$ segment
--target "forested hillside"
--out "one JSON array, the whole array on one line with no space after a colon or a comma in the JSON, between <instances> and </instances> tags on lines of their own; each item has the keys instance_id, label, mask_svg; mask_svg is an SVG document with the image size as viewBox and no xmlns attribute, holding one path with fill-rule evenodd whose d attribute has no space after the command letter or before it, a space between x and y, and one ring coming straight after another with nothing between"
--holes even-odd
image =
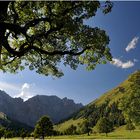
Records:
<instances>
[{"instance_id":1,"label":"forested hillside","mask_svg":"<svg viewBox=\"0 0 140 140\"><path fill-rule=\"evenodd\" d=\"M128 79L121 83L120 85L104 94L99 98L95 100L83 108L70 119L56 126L56 129L62 132L67 132L67 131L72 125L76 126L75 132L78 133L86 133L91 130L89 129L94 129L94 131L96 131L98 122L105 118L112 125L110 126L112 130L116 128L117 127L127 124L128 126L133 125L137 126L139 122L139 113L138 109L140 104L140 71L138 70L129 76Z\"/></svg>"}]
</instances>

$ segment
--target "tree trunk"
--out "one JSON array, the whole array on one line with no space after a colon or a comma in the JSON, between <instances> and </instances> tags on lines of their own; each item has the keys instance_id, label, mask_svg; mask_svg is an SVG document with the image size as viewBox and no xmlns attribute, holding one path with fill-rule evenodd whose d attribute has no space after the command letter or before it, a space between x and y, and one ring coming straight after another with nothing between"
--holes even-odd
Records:
<instances>
[{"instance_id":1,"label":"tree trunk","mask_svg":"<svg viewBox=\"0 0 140 140\"><path fill-rule=\"evenodd\" d=\"M10 2L11 1L0 1L0 22L4 22L7 16L7 12L8 6ZM6 30L1 27L0 28L0 55L1 53L2 46L3 42L2 44L3 40L4 36L5 36L5 32Z\"/></svg>"},{"instance_id":2,"label":"tree trunk","mask_svg":"<svg viewBox=\"0 0 140 140\"><path fill-rule=\"evenodd\" d=\"M88 131L88 137L90 135Z\"/></svg>"},{"instance_id":3,"label":"tree trunk","mask_svg":"<svg viewBox=\"0 0 140 140\"><path fill-rule=\"evenodd\" d=\"M0 1L0 21L4 21L5 17L6 19L8 6L10 2L10 1Z\"/></svg>"}]
</instances>

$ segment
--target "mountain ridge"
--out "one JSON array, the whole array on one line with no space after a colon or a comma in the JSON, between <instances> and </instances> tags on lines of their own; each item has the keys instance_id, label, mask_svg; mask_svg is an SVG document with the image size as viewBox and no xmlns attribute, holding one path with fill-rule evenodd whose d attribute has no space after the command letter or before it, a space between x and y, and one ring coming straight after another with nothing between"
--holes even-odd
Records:
<instances>
[{"instance_id":1,"label":"mountain ridge","mask_svg":"<svg viewBox=\"0 0 140 140\"><path fill-rule=\"evenodd\" d=\"M13 98L3 91L0 91L0 112L2 112L6 114L10 118L26 124L33 127L38 119L42 116L44 115L48 115L52 120L55 123L59 122L59 121L68 117L75 112L79 110L79 109L84 106L80 103L78 103L76 104L72 99L64 98L62 99L54 95L49 96L47 95L37 95L25 101L22 100L24 99L18 98Z\"/></svg>"},{"instance_id":2,"label":"mountain ridge","mask_svg":"<svg viewBox=\"0 0 140 140\"><path fill-rule=\"evenodd\" d=\"M104 97L107 97L107 95L111 96L112 95L113 96L114 95L115 97L115 94L119 95L121 99L122 94L121 96L120 93L124 93L125 91L128 87L129 88L130 85L135 82L136 79L138 79L140 79L140 70L136 70L136 71L129 75L124 81L119 84L117 84L119 85L114 88L106 92L97 99L96 98L95 103L100 104L100 101L99 100ZM114 93L110 95L110 93L113 91L115 90L117 92L112 92ZM136 77L134 76L138 76L135 80L134 78L133 77ZM133 79L134 80L130 80L132 79L133 78ZM126 89L125 88L123 87L126 87Z\"/></svg>"}]
</instances>

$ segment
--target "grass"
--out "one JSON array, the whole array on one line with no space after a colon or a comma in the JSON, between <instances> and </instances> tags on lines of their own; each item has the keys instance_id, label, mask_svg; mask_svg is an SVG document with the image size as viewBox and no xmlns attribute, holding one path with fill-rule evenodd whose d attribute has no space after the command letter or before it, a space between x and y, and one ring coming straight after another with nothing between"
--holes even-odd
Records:
<instances>
[{"instance_id":1,"label":"grass","mask_svg":"<svg viewBox=\"0 0 140 140\"><path fill-rule=\"evenodd\" d=\"M79 124L80 124L85 120L83 119L79 119L75 120L71 119L67 121L66 121L61 124L54 126L54 129L59 131L62 132L67 129L67 128L73 124L76 126Z\"/></svg>"},{"instance_id":2,"label":"grass","mask_svg":"<svg viewBox=\"0 0 140 140\"><path fill-rule=\"evenodd\" d=\"M136 130L131 132L127 130L125 130L125 126L123 126L118 128L113 132L109 133L107 137L105 134L93 134L89 136L85 135L81 135L65 136L58 136L46 138L46 139L55 140L63 139L64 140L68 140L83 139L122 139L120 140L125 139L140 139L140 130L136 129ZM12 138L14 139L9 139L12 140L23 140L20 138ZM30 139L24 139L27 140L33 140L33 138L28 138Z\"/></svg>"},{"instance_id":3,"label":"grass","mask_svg":"<svg viewBox=\"0 0 140 140\"><path fill-rule=\"evenodd\" d=\"M132 132L126 130L124 131L115 131L111 133L107 134L109 135L107 136L104 134L93 134L89 136L85 135L80 135L78 136L79 135L71 136L59 136L51 138L53 139L74 139L72 140L77 139L139 139L140 137L140 131L138 130L136 130Z\"/></svg>"}]
</instances>

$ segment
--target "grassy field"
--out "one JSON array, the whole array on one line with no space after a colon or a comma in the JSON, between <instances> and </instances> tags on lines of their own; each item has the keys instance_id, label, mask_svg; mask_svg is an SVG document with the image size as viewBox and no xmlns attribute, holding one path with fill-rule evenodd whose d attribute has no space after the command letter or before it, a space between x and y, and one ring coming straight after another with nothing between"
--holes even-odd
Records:
<instances>
[{"instance_id":1,"label":"grassy field","mask_svg":"<svg viewBox=\"0 0 140 140\"><path fill-rule=\"evenodd\" d=\"M54 126L54 129L58 131L62 132L68 128L69 128L69 125L70 127L73 123L76 127L79 123L81 123L85 120L83 119L79 119L75 120L71 119L61 124L57 125Z\"/></svg>"},{"instance_id":2,"label":"grassy field","mask_svg":"<svg viewBox=\"0 0 140 140\"><path fill-rule=\"evenodd\" d=\"M137 129L137 130L131 132L127 130L125 130L125 126L121 127L120 127L113 132L109 133L107 137L105 134L93 134L89 136L85 135L81 135L67 136L60 136L45 138L47 139L51 139L49 140L53 139L51 140L61 139L66 140L64 139L68 140L83 139L140 139L140 130ZM14 139L9 139L12 140L23 140L20 138L12 138ZM34 140L30 138L26 139L24 140Z\"/></svg>"},{"instance_id":3,"label":"grassy field","mask_svg":"<svg viewBox=\"0 0 140 140\"><path fill-rule=\"evenodd\" d=\"M134 132L130 132L125 130L123 131L115 131L113 132L108 134L108 136L107 136L104 134L93 134L89 136L85 135L81 135L77 136L79 135L73 136L63 136L53 137L53 139L140 139L140 130L135 130Z\"/></svg>"}]
</instances>

